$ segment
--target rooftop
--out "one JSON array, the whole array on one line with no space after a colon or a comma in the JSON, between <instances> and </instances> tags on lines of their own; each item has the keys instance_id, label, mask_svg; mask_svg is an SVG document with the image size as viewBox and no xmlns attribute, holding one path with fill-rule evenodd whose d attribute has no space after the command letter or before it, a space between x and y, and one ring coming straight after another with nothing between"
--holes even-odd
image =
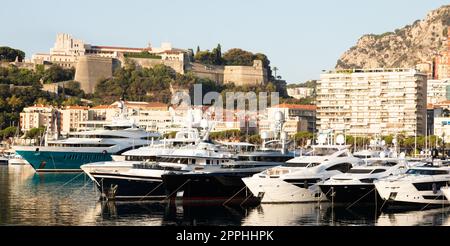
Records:
<instances>
[{"instance_id":1,"label":"rooftop","mask_svg":"<svg viewBox=\"0 0 450 246\"><path fill-rule=\"evenodd\" d=\"M151 50L151 48L141 48L125 47L109 46L91 46L92 49L103 49L120 50L131 50L142 51Z\"/></svg>"},{"instance_id":2,"label":"rooftop","mask_svg":"<svg viewBox=\"0 0 450 246\"><path fill-rule=\"evenodd\" d=\"M318 108L317 107L316 105L307 105L293 104L289 104L283 103L285 104L281 104L273 106L273 108L280 108L297 109L312 111L314 111Z\"/></svg>"},{"instance_id":3,"label":"rooftop","mask_svg":"<svg viewBox=\"0 0 450 246\"><path fill-rule=\"evenodd\" d=\"M331 74L340 73L344 74L361 73L368 73L395 72L411 72L420 73L419 71L413 68L379 68L363 69L359 69L353 68L355 69L342 69L334 70L324 71L324 74Z\"/></svg>"}]
</instances>

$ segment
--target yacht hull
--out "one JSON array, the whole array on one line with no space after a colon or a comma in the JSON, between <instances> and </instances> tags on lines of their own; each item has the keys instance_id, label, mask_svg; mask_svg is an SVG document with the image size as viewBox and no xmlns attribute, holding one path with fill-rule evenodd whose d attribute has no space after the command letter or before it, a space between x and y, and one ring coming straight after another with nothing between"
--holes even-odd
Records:
<instances>
[{"instance_id":1,"label":"yacht hull","mask_svg":"<svg viewBox=\"0 0 450 246\"><path fill-rule=\"evenodd\" d=\"M161 178L153 177L145 177L121 174L103 173L97 173L93 174L89 174L95 181L96 186L101 193L103 198L109 200L162 200L167 197L166 190Z\"/></svg>"},{"instance_id":2,"label":"yacht hull","mask_svg":"<svg viewBox=\"0 0 450 246\"><path fill-rule=\"evenodd\" d=\"M375 188L374 184L349 184L341 185L323 184L319 185L321 190L326 195L327 199L335 203L340 203L360 205L375 205L382 200Z\"/></svg>"},{"instance_id":3,"label":"yacht hull","mask_svg":"<svg viewBox=\"0 0 450 246\"><path fill-rule=\"evenodd\" d=\"M376 188L381 197L385 202L388 207L394 209L422 208L426 207L429 208L439 206L445 206L450 205L450 203L444 196L440 189L439 185L436 186L435 190L429 189L423 189L419 190L416 188L420 185L427 185L434 182L418 182L413 184L410 182L387 182L381 181L375 183ZM436 181L435 183L444 183Z\"/></svg>"},{"instance_id":4,"label":"yacht hull","mask_svg":"<svg viewBox=\"0 0 450 246\"><path fill-rule=\"evenodd\" d=\"M306 188L301 187L292 183L289 183L281 179L277 178L261 178L255 176L247 178L243 178L243 181L253 194L258 197L262 197L261 203L290 203L313 202L322 200L326 200L326 198L320 190L319 186L316 184Z\"/></svg>"},{"instance_id":5,"label":"yacht hull","mask_svg":"<svg viewBox=\"0 0 450 246\"><path fill-rule=\"evenodd\" d=\"M441 188L441 190L444 195L449 202L450 200L450 188L448 187L444 187L446 188Z\"/></svg>"},{"instance_id":6,"label":"yacht hull","mask_svg":"<svg viewBox=\"0 0 450 246\"><path fill-rule=\"evenodd\" d=\"M48 151L16 150L17 154L21 155L36 171L81 171L80 166L84 164L95 162L104 161L112 161L111 154L107 153L89 152L70 152Z\"/></svg>"},{"instance_id":7,"label":"yacht hull","mask_svg":"<svg viewBox=\"0 0 450 246\"><path fill-rule=\"evenodd\" d=\"M226 173L190 173L180 174L172 173L161 175L169 194L175 194L182 191L182 198L184 202L189 202L193 203L198 202L219 203L247 205L252 205L259 204L260 198L256 197L247 189L241 178L251 176L255 172L234 172L232 173L228 172Z\"/></svg>"}]
</instances>

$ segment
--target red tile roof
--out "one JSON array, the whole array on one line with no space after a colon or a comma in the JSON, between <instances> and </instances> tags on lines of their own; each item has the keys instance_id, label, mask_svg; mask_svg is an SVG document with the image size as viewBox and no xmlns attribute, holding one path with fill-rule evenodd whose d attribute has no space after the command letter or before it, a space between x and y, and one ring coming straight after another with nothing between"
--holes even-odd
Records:
<instances>
[{"instance_id":1,"label":"red tile roof","mask_svg":"<svg viewBox=\"0 0 450 246\"><path fill-rule=\"evenodd\" d=\"M131 50L142 51L151 50L151 48L140 48L124 47L108 46L91 46L92 49L104 49L121 50Z\"/></svg>"},{"instance_id":2,"label":"red tile roof","mask_svg":"<svg viewBox=\"0 0 450 246\"><path fill-rule=\"evenodd\" d=\"M68 106L64 108L66 109L89 109L89 107L84 106L80 106L77 105L73 106Z\"/></svg>"},{"instance_id":3,"label":"red tile roof","mask_svg":"<svg viewBox=\"0 0 450 246\"><path fill-rule=\"evenodd\" d=\"M117 108L115 106L107 105L99 105L92 108L93 109L104 109L113 108Z\"/></svg>"},{"instance_id":4,"label":"red tile roof","mask_svg":"<svg viewBox=\"0 0 450 246\"><path fill-rule=\"evenodd\" d=\"M296 109L300 109L305 110L314 111L318 108L317 107L316 105L306 105L292 104L288 104L284 103L284 104L275 105L274 108L281 108Z\"/></svg>"}]
</instances>

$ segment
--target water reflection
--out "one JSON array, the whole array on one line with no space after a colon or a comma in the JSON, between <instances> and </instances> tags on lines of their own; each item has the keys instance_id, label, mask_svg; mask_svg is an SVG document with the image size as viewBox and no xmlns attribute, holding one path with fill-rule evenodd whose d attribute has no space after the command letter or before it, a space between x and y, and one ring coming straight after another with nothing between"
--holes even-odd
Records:
<instances>
[{"instance_id":1,"label":"water reflection","mask_svg":"<svg viewBox=\"0 0 450 246\"><path fill-rule=\"evenodd\" d=\"M434 209L419 211L414 211L391 213L387 213L383 214L379 217L377 221L377 225L382 226L436 226L441 225L450 226L450 212L449 208L438 208Z\"/></svg>"},{"instance_id":2,"label":"water reflection","mask_svg":"<svg viewBox=\"0 0 450 246\"><path fill-rule=\"evenodd\" d=\"M246 208L237 207L215 206L204 206L186 205L170 203L144 202L99 202L101 209L99 213L105 221L115 221L116 223L129 222L131 219L135 225L208 225L241 225L241 221L246 212Z\"/></svg>"},{"instance_id":3,"label":"water reflection","mask_svg":"<svg viewBox=\"0 0 450 246\"><path fill-rule=\"evenodd\" d=\"M450 208L443 208L420 211L398 212L381 212L375 207L348 207L336 205L332 206L328 202L299 204L264 204L252 208L217 206L184 205L178 202L174 203L140 202L102 202L98 200L99 195L92 183L81 173L71 173L59 174L53 173L37 174L30 166L0 166L0 225L144 225L149 226L172 225L276 225L378 225L382 226L401 225L450 225Z\"/></svg>"}]
</instances>

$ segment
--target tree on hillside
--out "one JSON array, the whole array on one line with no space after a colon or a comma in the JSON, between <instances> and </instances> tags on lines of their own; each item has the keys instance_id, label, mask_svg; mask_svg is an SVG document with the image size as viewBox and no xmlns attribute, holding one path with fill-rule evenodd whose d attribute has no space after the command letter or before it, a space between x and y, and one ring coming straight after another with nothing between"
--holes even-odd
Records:
<instances>
[{"instance_id":1,"label":"tree on hillside","mask_svg":"<svg viewBox=\"0 0 450 246\"><path fill-rule=\"evenodd\" d=\"M78 97L83 98L85 95L84 91L81 89L80 84L79 82L75 81L70 81L66 83L65 82L62 89L64 94L67 95L74 96Z\"/></svg>"},{"instance_id":2,"label":"tree on hillside","mask_svg":"<svg viewBox=\"0 0 450 246\"><path fill-rule=\"evenodd\" d=\"M194 57L195 61L203 64L214 65L215 63L215 57L214 53L213 53L208 50L204 51L200 51L196 53Z\"/></svg>"},{"instance_id":3,"label":"tree on hillside","mask_svg":"<svg viewBox=\"0 0 450 246\"><path fill-rule=\"evenodd\" d=\"M4 47L0 47L0 61L13 62L18 58L18 61L21 62L25 58L25 54L23 51L16 49L14 49L9 47L3 46Z\"/></svg>"},{"instance_id":4,"label":"tree on hillside","mask_svg":"<svg viewBox=\"0 0 450 246\"><path fill-rule=\"evenodd\" d=\"M224 53L223 58L225 62L226 65L232 65L249 66L253 65L253 60L254 58L253 53L237 48L233 48Z\"/></svg>"},{"instance_id":5,"label":"tree on hillside","mask_svg":"<svg viewBox=\"0 0 450 246\"><path fill-rule=\"evenodd\" d=\"M18 128L14 126L11 126L6 128L1 131L0 132L0 138L1 136L4 140L5 139L15 136L15 135L17 132Z\"/></svg>"},{"instance_id":6,"label":"tree on hillside","mask_svg":"<svg viewBox=\"0 0 450 246\"><path fill-rule=\"evenodd\" d=\"M219 43L216 48L214 48L212 52L214 56L214 59L213 64L218 65L222 65L223 63L223 61L221 49L221 45Z\"/></svg>"},{"instance_id":7,"label":"tree on hillside","mask_svg":"<svg viewBox=\"0 0 450 246\"><path fill-rule=\"evenodd\" d=\"M56 65L52 65L49 69L45 70L42 79L45 83L51 83L64 81L73 80L75 73L75 69L71 68L72 69L65 69L60 66Z\"/></svg>"},{"instance_id":8,"label":"tree on hillside","mask_svg":"<svg viewBox=\"0 0 450 246\"><path fill-rule=\"evenodd\" d=\"M16 110L18 110L23 103L23 102L20 98L15 95L10 96L12 97L7 98L7 102L8 104L11 108L13 112L19 112Z\"/></svg>"}]
</instances>

